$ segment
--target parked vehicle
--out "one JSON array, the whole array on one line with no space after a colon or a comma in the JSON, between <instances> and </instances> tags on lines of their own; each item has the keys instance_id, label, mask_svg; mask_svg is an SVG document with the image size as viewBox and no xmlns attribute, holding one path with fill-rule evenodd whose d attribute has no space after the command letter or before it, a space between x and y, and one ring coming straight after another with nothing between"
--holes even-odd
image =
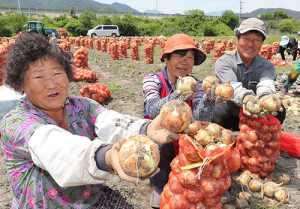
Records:
<instances>
[{"instance_id":1,"label":"parked vehicle","mask_svg":"<svg viewBox=\"0 0 300 209\"><path fill-rule=\"evenodd\" d=\"M25 26L29 27L26 29L29 31L33 31L37 33L41 34L45 36L49 39L52 37L52 33L55 33L56 38L59 39L60 39L60 37L56 30L54 29L44 29L44 25L41 22L37 21L27 21L27 24Z\"/></svg>"},{"instance_id":2,"label":"parked vehicle","mask_svg":"<svg viewBox=\"0 0 300 209\"><path fill-rule=\"evenodd\" d=\"M119 29L117 25L99 25L94 28L90 30L88 30L87 35L92 37L97 36L111 36L113 37L120 36Z\"/></svg>"}]
</instances>

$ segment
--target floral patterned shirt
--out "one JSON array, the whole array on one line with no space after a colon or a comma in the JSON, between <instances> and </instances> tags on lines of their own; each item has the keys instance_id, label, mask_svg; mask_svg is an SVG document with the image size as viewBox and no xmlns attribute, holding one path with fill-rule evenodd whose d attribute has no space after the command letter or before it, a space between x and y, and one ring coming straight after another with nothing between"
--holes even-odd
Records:
<instances>
[{"instance_id":1,"label":"floral patterned shirt","mask_svg":"<svg viewBox=\"0 0 300 209\"><path fill-rule=\"evenodd\" d=\"M2 144L2 148L4 152L9 180L11 185L12 195L12 208L69 208L80 209L87 208L95 203L99 198L103 185L86 185L70 187L60 187L46 170L44 170L35 165L30 154L28 143L35 130L39 127L45 125L50 124L57 125L52 119L28 101L28 100L23 102L4 117L1 122ZM64 110L66 114L69 131L74 135L85 136L92 140L96 138L94 123L97 117L100 113L107 110L93 100L86 98L74 97L68 96L64 105Z\"/></svg>"}]
</instances>

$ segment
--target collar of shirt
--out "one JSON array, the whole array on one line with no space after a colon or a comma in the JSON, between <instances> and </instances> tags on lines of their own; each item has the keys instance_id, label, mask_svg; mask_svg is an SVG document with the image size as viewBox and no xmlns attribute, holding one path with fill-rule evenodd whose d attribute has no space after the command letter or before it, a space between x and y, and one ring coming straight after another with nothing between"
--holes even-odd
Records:
<instances>
[{"instance_id":1,"label":"collar of shirt","mask_svg":"<svg viewBox=\"0 0 300 209\"><path fill-rule=\"evenodd\" d=\"M254 71L254 69L256 69L261 66L262 66L262 57L259 56L261 55L256 55L254 59L251 64L250 68L247 71L248 73ZM246 69L246 65L243 62L238 52L238 50L236 50L235 54L236 52L236 55L237 65L241 65L242 64Z\"/></svg>"}]
</instances>

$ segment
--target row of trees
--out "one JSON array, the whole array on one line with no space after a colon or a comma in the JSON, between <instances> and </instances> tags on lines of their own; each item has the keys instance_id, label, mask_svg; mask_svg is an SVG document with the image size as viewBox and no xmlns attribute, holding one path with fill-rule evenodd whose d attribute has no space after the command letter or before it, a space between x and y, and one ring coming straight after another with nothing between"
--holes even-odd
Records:
<instances>
[{"instance_id":1,"label":"row of trees","mask_svg":"<svg viewBox=\"0 0 300 209\"><path fill-rule=\"evenodd\" d=\"M16 35L19 31L27 29L24 26L28 20L37 20L42 22L47 29L57 29L63 27L67 30L70 35L75 37L81 35L85 36L88 30L98 25L118 25L120 30L120 34L124 36L170 36L177 33L184 33L193 36L233 36L233 29L238 26L239 17L229 10L224 11L222 16L218 18L207 18L202 10L190 10L186 11L184 16L176 17L166 17L159 19L152 19L148 17L134 17L130 12L122 16L115 15L111 16L104 15L98 16L90 10L85 10L84 13L78 16L75 13L74 9L70 8L70 14L65 14L52 18L43 14L29 17L26 14L13 12L8 12L4 14L0 14L0 37L8 37Z\"/></svg>"},{"instance_id":2,"label":"row of trees","mask_svg":"<svg viewBox=\"0 0 300 209\"><path fill-rule=\"evenodd\" d=\"M77 16L73 7L70 10L70 14L65 14L52 18L43 14L29 17L26 14L13 12L8 12L4 14L0 13L0 37L10 37L15 35L19 32L26 29L24 26L28 20L38 20L42 22L47 29L52 29L65 28L68 32L70 36L76 37L81 35L85 36L88 30L98 25L118 25L122 36L165 36L167 37L177 33L184 33L193 36L232 36L234 28L238 27L239 19L231 10L225 10L219 18L207 18L202 10L195 9L186 11L184 16L174 17L166 17L159 19L152 19L148 17L135 17L128 13L122 16L115 15L111 16L104 15L98 16L90 10L85 10L83 14ZM269 27L271 28L278 29L283 33L296 33L300 28L300 20L296 19L284 19L279 22L272 22ZM283 11L273 12L272 17L289 18ZM270 16L270 14L266 13L260 17Z\"/></svg>"}]
</instances>

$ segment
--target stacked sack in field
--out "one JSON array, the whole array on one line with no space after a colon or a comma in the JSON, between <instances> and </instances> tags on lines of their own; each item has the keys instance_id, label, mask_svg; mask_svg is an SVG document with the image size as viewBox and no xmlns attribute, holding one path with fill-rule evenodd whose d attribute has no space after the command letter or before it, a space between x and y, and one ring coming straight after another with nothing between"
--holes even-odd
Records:
<instances>
[{"instance_id":1,"label":"stacked sack in field","mask_svg":"<svg viewBox=\"0 0 300 209\"><path fill-rule=\"evenodd\" d=\"M109 54L110 54L112 59L115 60L119 60L118 44L118 42L116 41L111 40L109 43Z\"/></svg>"},{"instance_id":2,"label":"stacked sack in field","mask_svg":"<svg viewBox=\"0 0 300 209\"><path fill-rule=\"evenodd\" d=\"M94 41L96 46L96 50L99 51L101 50L101 40L97 37L98 38L94 37Z\"/></svg>"},{"instance_id":3,"label":"stacked sack in field","mask_svg":"<svg viewBox=\"0 0 300 209\"><path fill-rule=\"evenodd\" d=\"M155 44L154 40L150 39L151 40L147 40L147 42L145 40L145 43L148 43L144 46L145 59L145 63L147 64L154 63L154 48Z\"/></svg>"},{"instance_id":4,"label":"stacked sack in field","mask_svg":"<svg viewBox=\"0 0 300 209\"><path fill-rule=\"evenodd\" d=\"M241 111L239 116L240 120L239 125L240 132L237 138L236 148L238 149L241 155L241 171L248 170L252 173L255 174L261 178L267 177L275 168L275 164L277 160L280 155L280 142L282 127L278 119L273 116L266 116L269 120L265 120L258 118L250 118Z\"/></svg>"},{"instance_id":5,"label":"stacked sack in field","mask_svg":"<svg viewBox=\"0 0 300 209\"><path fill-rule=\"evenodd\" d=\"M126 43L122 41L123 42L118 42L118 52L120 57L125 58L127 57L127 48Z\"/></svg>"},{"instance_id":6,"label":"stacked sack in field","mask_svg":"<svg viewBox=\"0 0 300 209\"><path fill-rule=\"evenodd\" d=\"M111 97L111 93L109 89L106 85L99 83L95 83L97 84L89 85L83 85L81 89L80 90L80 96L83 97L87 97L92 99L98 102L99 103L101 103L110 97Z\"/></svg>"},{"instance_id":7,"label":"stacked sack in field","mask_svg":"<svg viewBox=\"0 0 300 209\"><path fill-rule=\"evenodd\" d=\"M65 28L61 28L57 30L57 31L60 36L61 37L65 37L65 38L69 37L68 34L67 30Z\"/></svg>"},{"instance_id":8,"label":"stacked sack in field","mask_svg":"<svg viewBox=\"0 0 300 209\"><path fill-rule=\"evenodd\" d=\"M131 59L134 60L139 60L139 52L138 48L139 44L136 40L133 40L131 43L131 47L130 45L131 50L130 55L131 55Z\"/></svg>"},{"instance_id":9,"label":"stacked sack in field","mask_svg":"<svg viewBox=\"0 0 300 209\"><path fill-rule=\"evenodd\" d=\"M0 86L4 85L3 84L3 76L2 69L5 67L6 63L6 57L5 57L8 52L9 44L6 42L5 42L1 44L0 47Z\"/></svg>"},{"instance_id":10,"label":"stacked sack in field","mask_svg":"<svg viewBox=\"0 0 300 209\"><path fill-rule=\"evenodd\" d=\"M227 51L232 51L233 49L233 41L231 38L227 43Z\"/></svg>"},{"instance_id":11,"label":"stacked sack in field","mask_svg":"<svg viewBox=\"0 0 300 209\"><path fill-rule=\"evenodd\" d=\"M203 42L203 52L206 54L210 54L210 48L208 42L204 41L206 42Z\"/></svg>"},{"instance_id":12,"label":"stacked sack in field","mask_svg":"<svg viewBox=\"0 0 300 209\"><path fill-rule=\"evenodd\" d=\"M105 37L101 37L101 50L100 48L101 52L106 52L107 50L107 45L108 39Z\"/></svg>"},{"instance_id":13,"label":"stacked sack in field","mask_svg":"<svg viewBox=\"0 0 300 209\"><path fill-rule=\"evenodd\" d=\"M271 45L267 44L265 45L263 45L259 53L259 55L268 60L271 60L272 56L272 49Z\"/></svg>"},{"instance_id":14,"label":"stacked sack in field","mask_svg":"<svg viewBox=\"0 0 300 209\"><path fill-rule=\"evenodd\" d=\"M81 47L81 48L76 51L75 51L74 55L75 71L73 78L73 81L77 82L80 81L84 81L93 83L94 82L97 80L99 80L98 76L92 71L88 65L88 51L83 47Z\"/></svg>"},{"instance_id":15,"label":"stacked sack in field","mask_svg":"<svg viewBox=\"0 0 300 209\"><path fill-rule=\"evenodd\" d=\"M234 143L235 138L232 132L217 125L212 123L205 122L201 124L203 125L194 137L187 135L181 134L179 141L179 154L175 157L171 163L171 171L167 185L165 186L161 195L161 201L160 208L168 209L175 208L222 208L221 198L223 193L231 186L231 180L230 173L237 171L240 166L240 155L237 149L232 146ZM218 138L221 140L218 144L213 142ZM216 132L219 132L219 136L216 138ZM202 135L205 131L207 132L206 136ZM208 143L205 147L201 144L205 144ZM230 143L225 144L225 141Z\"/></svg>"},{"instance_id":16,"label":"stacked sack in field","mask_svg":"<svg viewBox=\"0 0 300 209\"><path fill-rule=\"evenodd\" d=\"M222 43L219 43L215 45L214 50L213 62L216 62L217 59L223 55L224 55L226 49L226 45Z\"/></svg>"},{"instance_id":17,"label":"stacked sack in field","mask_svg":"<svg viewBox=\"0 0 300 209\"><path fill-rule=\"evenodd\" d=\"M272 45L272 55L276 55L277 53L277 51L279 47L279 42L274 42Z\"/></svg>"},{"instance_id":18,"label":"stacked sack in field","mask_svg":"<svg viewBox=\"0 0 300 209\"><path fill-rule=\"evenodd\" d=\"M60 48L65 51L69 51L67 52L71 51L71 46L70 42L66 40L66 39L62 37L61 42L59 45Z\"/></svg>"}]
</instances>

